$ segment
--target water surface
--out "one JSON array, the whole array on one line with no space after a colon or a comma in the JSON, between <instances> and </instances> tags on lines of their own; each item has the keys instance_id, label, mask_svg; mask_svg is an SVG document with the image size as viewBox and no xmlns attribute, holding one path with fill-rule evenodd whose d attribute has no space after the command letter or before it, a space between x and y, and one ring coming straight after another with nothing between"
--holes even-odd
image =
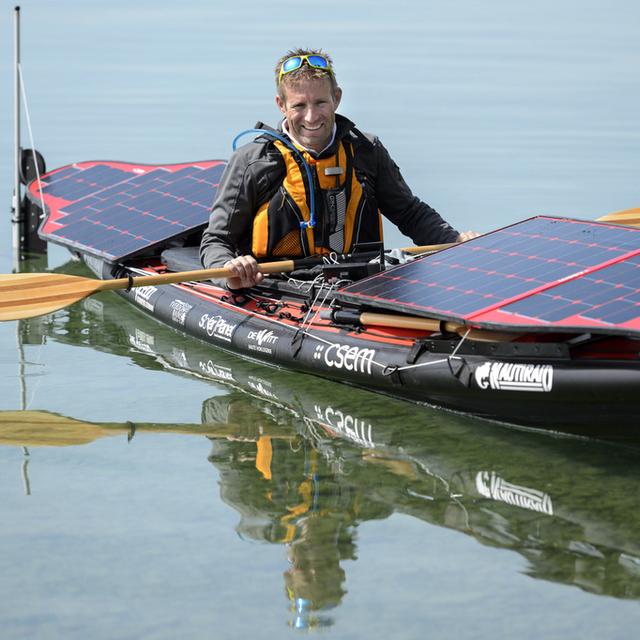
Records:
<instances>
[{"instance_id":1,"label":"water surface","mask_svg":"<svg viewBox=\"0 0 640 640\"><path fill-rule=\"evenodd\" d=\"M159 325L109 293L43 319L0 325L1 494L0 621L6 638L126 638L285 637L298 627L323 628L328 637L469 638L632 638L640 618L638 454L633 448L522 432L239 360ZM180 5L113 2L103 7L68 1L23 3L23 65L36 144L52 168L78 160L117 159L152 163L227 157L232 136L260 119L276 124L271 67L284 48L319 44L332 53L345 95L340 111L382 138L415 191L459 227L486 231L540 212L591 217L638 205L638 4L629 2L493 3L488 7L470 2L325 3L321 5L187 2ZM12 182L10 101L1 112L0 189L8 208ZM11 87L11 9L1 15L3 85ZM63 250L54 247L37 269L79 270ZM2 272L12 271L8 210L0 250ZM398 232L387 229L388 244L404 243Z\"/></svg>"}]
</instances>

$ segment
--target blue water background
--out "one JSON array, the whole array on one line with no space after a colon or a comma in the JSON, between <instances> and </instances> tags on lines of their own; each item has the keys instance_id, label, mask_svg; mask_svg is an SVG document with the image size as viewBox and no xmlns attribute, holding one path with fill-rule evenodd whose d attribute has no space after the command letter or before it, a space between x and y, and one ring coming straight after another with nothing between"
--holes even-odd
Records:
<instances>
[{"instance_id":1,"label":"blue water background","mask_svg":"<svg viewBox=\"0 0 640 640\"><path fill-rule=\"evenodd\" d=\"M414 0L305 3L282 2L88 2L40 0L22 3L23 69L35 141L51 168L81 160L108 159L155 163L229 157L232 136L258 121L277 122L271 66L286 48L320 45L332 54L344 96L340 111L384 141L412 188L458 228L485 231L540 213L594 218L605 213L640 205L640 39L640 3L629 1L454 2ZM207 461L209 441L177 435L141 435L133 448L122 438L106 438L82 447L32 449L30 463L31 496L26 495L21 476L23 453L19 447L0 447L0 624L5 638L280 638L292 633L282 579L287 557L281 546L253 543L235 534L238 516L220 497L216 470ZM357 561L347 561L347 592L324 635L334 638L634 638L640 621L638 600L598 595L577 587L530 577L524 557L503 548L478 544L472 537L398 513L359 526ZM199 423L203 400L226 391L205 381L138 366L131 359L52 339L19 352L15 322L0 324L0 409L44 409L87 421ZM6 211L0 226L0 271L12 270L9 206L12 188L12 3L4 2L0 17L0 199ZM64 250L51 248L50 269L68 260ZM406 243L396 230L387 228L388 245ZM23 146L30 146L24 124Z\"/></svg>"}]
</instances>

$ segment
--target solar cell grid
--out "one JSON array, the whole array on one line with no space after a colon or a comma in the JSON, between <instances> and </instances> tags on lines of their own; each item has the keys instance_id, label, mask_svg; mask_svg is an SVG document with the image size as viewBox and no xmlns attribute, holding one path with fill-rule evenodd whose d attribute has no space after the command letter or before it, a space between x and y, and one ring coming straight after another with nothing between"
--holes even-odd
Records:
<instances>
[{"instance_id":1,"label":"solar cell grid","mask_svg":"<svg viewBox=\"0 0 640 640\"><path fill-rule=\"evenodd\" d=\"M444 319L463 320L484 328L504 328L512 324L536 329L553 328L553 322L564 327L601 326L607 330L615 328L628 332L640 331L640 276L640 229L557 218L537 217L360 281L341 290L336 297L343 302L374 308L378 307Z\"/></svg>"},{"instance_id":2,"label":"solar cell grid","mask_svg":"<svg viewBox=\"0 0 640 640\"><path fill-rule=\"evenodd\" d=\"M636 256L622 262L611 265L579 279L560 284L547 291L537 294L518 302L505 306L502 311L525 317L536 318L548 322L559 322L576 315L614 325L630 321L640 316L640 291L637 287L640 283L640 257Z\"/></svg>"},{"instance_id":3,"label":"solar cell grid","mask_svg":"<svg viewBox=\"0 0 640 640\"><path fill-rule=\"evenodd\" d=\"M138 188L149 185L151 183L163 184L164 183L159 177L161 174L157 171L153 171L143 174L139 174L132 177L127 183L127 187L134 187Z\"/></svg>"},{"instance_id":4,"label":"solar cell grid","mask_svg":"<svg viewBox=\"0 0 640 640\"><path fill-rule=\"evenodd\" d=\"M113 261L147 249L152 245L205 225L225 163L211 161L177 167L165 166L142 168L138 165L126 165L122 163L81 163L61 170L51 176L44 176L43 194L67 201L63 206L59 206L56 226L41 230L41 235L49 240L60 242Z\"/></svg>"},{"instance_id":5,"label":"solar cell grid","mask_svg":"<svg viewBox=\"0 0 640 640\"><path fill-rule=\"evenodd\" d=\"M78 173L80 169L73 167L68 167L58 171L51 175L43 177L42 181L48 185L52 185L60 181L65 180L70 177Z\"/></svg>"},{"instance_id":6,"label":"solar cell grid","mask_svg":"<svg viewBox=\"0 0 640 640\"><path fill-rule=\"evenodd\" d=\"M185 198L192 201L194 190L198 183L190 178L186 178L169 184L161 191L175 198Z\"/></svg>"},{"instance_id":7,"label":"solar cell grid","mask_svg":"<svg viewBox=\"0 0 640 640\"><path fill-rule=\"evenodd\" d=\"M203 172L198 175L198 179L208 181L213 184L217 184L222 174L224 167L223 165L218 165L201 170Z\"/></svg>"},{"instance_id":8,"label":"solar cell grid","mask_svg":"<svg viewBox=\"0 0 640 640\"><path fill-rule=\"evenodd\" d=\"M181 180L187 177L196 176L202 173L202 169L196 166L188 166L174 172L172 172L172 181Z\"/></svg>"}]
</instances>

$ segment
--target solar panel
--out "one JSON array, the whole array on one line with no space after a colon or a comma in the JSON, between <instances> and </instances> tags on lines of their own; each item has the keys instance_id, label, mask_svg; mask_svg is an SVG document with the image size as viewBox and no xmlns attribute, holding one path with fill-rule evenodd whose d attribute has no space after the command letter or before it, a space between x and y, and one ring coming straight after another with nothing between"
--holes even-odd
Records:
<instances>
[{"instance_id":1,"label":"solar panel","mask_svg":"<svg viewBox=\"0 0 640 640\"><path fill-rule=\"evenodd\" d=\"M169 165L144 165L113 162L85 162L62 168L42 176L42 195L49 214L38 233L46 240L60 244L115 262L146 251L158 244L188 234L207 223L211 206L225 165L224 161L206 161L189 164ZM29 185L29 195L39 205L41 197L36 180Z\"/></svg>"},{"instance_id":2,"label":"solar panel","mask_svg":"<svg viewBox=\"0 0 640 640\"><path fill-rule=\"evenodd\" d=\"M382 308L447 320L464 321L473 326L488 329L518 327L534 331L598 329L607 332L634 334L640 330L640 229L569 219L540 216L526 220L440 252L375 275L344 288L336 295L339 301L373 308Z\"/></svg>"}]
</instances>

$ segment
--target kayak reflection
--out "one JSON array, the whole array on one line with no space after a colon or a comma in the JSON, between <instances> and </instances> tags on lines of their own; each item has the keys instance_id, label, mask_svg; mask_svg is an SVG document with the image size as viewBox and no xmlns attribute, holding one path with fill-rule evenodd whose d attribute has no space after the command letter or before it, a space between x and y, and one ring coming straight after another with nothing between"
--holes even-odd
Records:
<instances>
[{"instance_id":1,"label":"kayak reflection","mask_svg":"<svg viewBox=\"0 0 640 640\"><path fill-rule=\"evenodd\" d=\"M595 594L634 599L640 598L640 545L636 539L640 520L640 497L630 488L637 485L640 454L635 448L515 430L405 403L324 380L310 378L248 362L181 335L145 317L114 296L104 296L50 319L23 321L21 328L25 342L43 335L129 357L143 367L204 376L219 384L225 392L203 402L202 425L177 425L177 431L202 433L212 440L210 459L219 474L221 498L239 514L237 529L242 538L285 546L289 565L282 573L292 612L292 626L331 624L328 610L339 605L346 594L347 561L357 561L357 531L361 523L402 514L474 537L481 544L515 551L527 560L527 575L580 588ZM120 425L129 437L145 425Z\"/></svg>"}]
</instances>

